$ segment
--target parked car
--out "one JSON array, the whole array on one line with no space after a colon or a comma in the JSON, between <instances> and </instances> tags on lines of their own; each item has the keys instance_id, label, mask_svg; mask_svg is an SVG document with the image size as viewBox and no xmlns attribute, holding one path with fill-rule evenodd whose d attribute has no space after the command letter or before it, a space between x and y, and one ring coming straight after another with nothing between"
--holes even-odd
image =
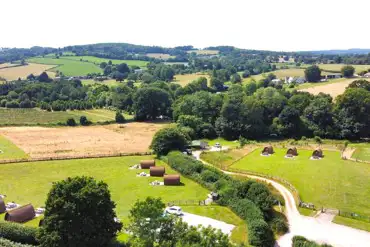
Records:
<instances>
[{"instance_id":1,"label":"parked car","mask_svg":"<svg viewBox=\"0 0 370 247\"><path fill-rule=\"evenodd\" d=\"M165 210L166 213L175 215L179 216L183 215L183 213L181 207L177 206L170 206L172 207L167 207Z\"/></svg>"},{"instance_id":2,"label":"parked car","mask_svg":"<svg viewBox=\"0 0 370 247\"><path fill-rule=\"evenodd\" d=\"M219 148L221 148L221 144L220 143L216 143L214 146L214 147Z\"/></svg>"}]
</instances>

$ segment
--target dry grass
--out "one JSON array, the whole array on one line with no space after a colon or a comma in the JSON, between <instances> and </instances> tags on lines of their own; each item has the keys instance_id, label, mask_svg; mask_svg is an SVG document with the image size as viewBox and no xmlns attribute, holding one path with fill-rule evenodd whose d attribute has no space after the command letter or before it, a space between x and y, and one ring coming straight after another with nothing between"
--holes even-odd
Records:
<instances>
[{"instance_id":1,"label":"dry grass","mask_svg":"<svg viewBox=\"0 0 370 247\"><path fill-rule=\"evenodd\" d=\"M185 86L195 80L201 77L206 77L209 85L210 81L210 76L208 74L194 73L194 74L176 75L175 74L174 82L181 85L181 86Z\"/></svg>"},{"instance_id":2,"label":"dry grass","mask_svg":"<svg viewBox=\"0 0 370 247\"><path fill-rule=\"evenodd\" d=\"M17 66L18 64L5 63L1 63L3 64L0 64L0 70L1 68L10 67Z\"/></svg>"},{"instance_id":3,"label":"dry grass","mask_svg":"<svg viewBox=\"0 0 370 247\"><path fill-rule=\"evenodd\" d=\"M320 64L319 67L324 70L335 71L340 72L342 68L342 67L347 66L344 64ZM370 65L352 65L355 69L356 73L357 73L370 69Z\"/></svg>"},{"instance_id":4,"label":"dry grass","mask_svg":"<svg viewBox=\"0 0 370 247\"><path fill-rule=\"evenodd\" d=\"M126 123L128 124L116 125L81 127L67 127L55 128L33 127L12 127L0 128L0 133L27 153L31 158L52 157L85 156L90 155L122 153L132 153L149 151L149 147L153 136L159 129L163 128L167 124L159 123Z\"/></svg>"},{"instance_id":5,"label":"dry grass","mask_svg":"<svg viewBox=\"0 0 370 247\"><path fill-rule=\"evenodd\" d=\"M56 66L54 65L36 64L30 63L30 64L23 66L22 66L11 68L0 69L0 77L2 77L6 79L7 80L16 80L19 78L24 79L30 74L38 75L45 71L54 67ZM47 72L50 77L55 77L55 73L47 71L49 72Z\"/></svg>"},{"instance_id":6,"label":"dry grass","mask_svg":"<svg viewBox=\"0 0 370 247\"><path fill-rule=\"evenodd\" d=\"M145 55L152 58L166 60L170 58L175 58L175 56L171 56L170 54L160 53L149 53Z\"/></svg>"},{"instance_id":7,"label":"dry grass","mask_svg":"<svg viewBox=\"0 0 370 247\"><path fill-rule=\"evenodd\" d=\"M215 55L219 54L219 51L217 50L192 50L190 51L186 51L189 53L195 52L198 55Z\"/></svg>"},{"instance_id":8,"label":"dry grass","mask_svg":"<svg viewBox=\"0 0 370 247\"><path fill-rule=\"evenodd\" d=\"M325 93L330 95L334 98L335 98L339 95L343 94L346 88L349 84L355 80L358 80L357 79L350 79L341 79L337 82L330 83L326 83L322 85L314 85L310 88L308 88L300 90L300 91L307 92L312 93L310 94L316 95L320 93Z\"/></svg>"}]
</instances>

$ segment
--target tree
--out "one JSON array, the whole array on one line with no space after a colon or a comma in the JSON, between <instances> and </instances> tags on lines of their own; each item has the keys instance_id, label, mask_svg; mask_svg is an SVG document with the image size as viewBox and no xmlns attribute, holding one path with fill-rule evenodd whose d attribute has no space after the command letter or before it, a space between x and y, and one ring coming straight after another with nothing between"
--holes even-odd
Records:
<instances>
[{"instance_id":1,"label":"tree","mask_svg":"<svg viewBox=\"0 0 370 247\"><path fill-rule=\"evenodd\" d=\"M100 64L100 68L103 69L107 66L107 63L105 62L101 62Z\"/></svg>"},{"instance_id":2,"label":"tree","mask_svg":"<svg viewBox=\"0 0 370 247\"><path fill-rule=\"evenodd\" d=\"M277 131L279 135L286 137L295 136L299 136L302 129L302 127L300 117L300 112L296 109L292 107L288 106L286 106L279 115L277 119L274 121L273 128Z\"/></svg>"},{"instance_id":3,"label":"tree","mask_svg":"<svg viewBox=\"0 0 370 247\"><path fill-rule=\"evenodd\" d=\"M252 82L247 83L245 87L245 91L247 96L251 96L252 95L256 92L257 88L257 85L255 81L250 81Z\"/></svg>"},{"instance_id":4,"label":"tree","mask_svg":"<svg viewBox=\"0 0 370 247\"><path fill-rule=\"evenodd\" d=\"M306 68L305 73L305 77L307 81L312 82L316 82L320 81L321 77L321 70L317 65L313 65Z\"/></svg>"},{"instance_id":5,"label":"tree","mask_svg":"<svg viewBox=\"0 0 370 247\"><path fill-rule=\"evenodd\" d=\"M242 80L239 74L237 73L236 73L232 75L231 78L231 82L234 83L241 83Z\"/></svg>"},{"instance_id":6,"label":"tree","mask_svg":"<svg viewBox=\"0 0 370 247\"><path fill-rule=\"evenodd\" d=\"M87 116L81 116L80 119L80 123L82 126L86 126L91 124L91 122L85 117Z\"/></svg>"},{"instance_id":7,"label":"tree","mask_svg":"<svg viewBox=\"0 0 370 247\"><path fill-rule=\"evenodd\" d=\"M43 82L50 82L51 80L46 72L42 72L38 77L38 81Z\"/></svg>"},{"instance_id":8,"label":"tree","mask_svg":"<svg viewBox=\"0 0 370 247\"><path fill-rule=\"evenodd\" d=\"M185 135L179 128L175 127L169 127L159 130L154 136L151 145L151 147L155 153L159 156L160 155L166 155L169 151L174 150L183 150L187 144L189 140L188 136Z\"/></svg>"},{"instance_id":9,"label":"tree","mask_svg":"<svg viewBox=\"0 0 370 247\"><path fill-rule=\"evenodd\" d=\"M242 74L243 79L244 78L248 78L251 74L249 70L245 70Z\"/></svg>"},{"instance_id":10,"label":"tree","mask_svg":"<svg viewBox=\"0 0 370 247\"><path fill-rule=\"evenodd\" d=\"M68 118L66 122L67 125L70 126L76 126L76 122L74 118Z\"/></svg>"},{"instance_id":11,"label":"tree","mask_svg":"<svg viewBox=\"0 0 370 247\"><path fill-rule=\"evenodd\" d=\"M29 74L27 77L27 80L35 80L36 78L33 74Z\"/></svg>"},{"instance_id":12,"label":"tree","mask_svg":"<svg viewBox=\"0 0 370 247\"><path fill-rule=\"evenodd\" d=\"M352 77L354 75L355 69L354 67L350 65L345 65L347 66L342 67L341 72L343 76L349 78L347 77Z\"/></svg>"},{"instance_id":13,"label":"tree","mask_svg":"<svg viewBox=\"0 0 370 247\"><path fill-rule=\"evenodd\" d=\"M111 65L107 65L104 69L103 72L105 76L106 74L106 76L111 74L112 72L112 66Z\"/></svg>"},{"instance_id":14,"label":"tree","mask_svg":"<svg viewBox=\"0 0 370 247\"><path fill-rule=\"evenodd\" d=\"M370 82L368 80L360 79L361 80L356 80L349 84L348 88L362 88L368 91L370 91Z\"/></svg>"},{"instance_id":15,"label":"tree","mask_svg":"<svg viewBox=\"0 0 370 247\"><path fill-rule=\"evenodd\" d=\"M123 74L126 73L128 74L130 71L130 70L127 64L126 63L122 63L116 66L117 71Z\"/></svg>"},{"instance_id":16,"label":"tree","mask_svg":"<svg viewBox=\"0 0 370 247\"><path fill-rule=\"evenodd\" d=\"M135 118L140 121L149 120L154 120L161 115L166 116L170 116L171 100L170 96L168 92L162 89L148 86L148 87L139 88L134 97L134 106L133 106L135 113Z\"/></svg>"},{"instance_id":17,"label":"tree","mask_svg":"<svg viewBox=\"0 0 370 247\"><path fill-rule=\"evenodd\" d=\"M118 123L124 123L125 122L125 118L124 117L120 111L117 111L115 117L115 121Z\"/></svg>"},{"instance_id":18,"label":"tree","mask_svg":"<svg viewBox=\"0 0 370 247\"><path fill-rule=\"evenodd\" d=\"M117 232L121 230L123 224L116 222L116 215L114 211L115 205L111 198L107 184L101 181L97 182L92 177L73 177L53 184L46 201L45 215L42 227L40 228L39 241L41 247L58 246L105 246L116 236Z\"/></svg>"}]
</instances>

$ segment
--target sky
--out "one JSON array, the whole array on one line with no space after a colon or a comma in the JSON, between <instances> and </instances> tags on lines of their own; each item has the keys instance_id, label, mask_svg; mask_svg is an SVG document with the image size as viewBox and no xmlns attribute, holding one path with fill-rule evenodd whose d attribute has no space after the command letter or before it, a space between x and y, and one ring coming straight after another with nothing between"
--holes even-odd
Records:
<instances>
[{"instance_id":1,"label":"sky","mask_svg":"<svg viewBox=\"0 0 370 247\"><path fill-rule=\"evenodd\" d=\"M248 49L287 51L322 50L333 49L370 48L369 16L370 0L364 0L239 0L98 0L1 0L0 7L1 24L0 29L0 47L21 47L26 48L34 46L62 47L70 45L77 45L110 42L115 42L172 47L182 45L192 45L198 48L221 45L228 45Z\"/></svg>"}]
</instances>

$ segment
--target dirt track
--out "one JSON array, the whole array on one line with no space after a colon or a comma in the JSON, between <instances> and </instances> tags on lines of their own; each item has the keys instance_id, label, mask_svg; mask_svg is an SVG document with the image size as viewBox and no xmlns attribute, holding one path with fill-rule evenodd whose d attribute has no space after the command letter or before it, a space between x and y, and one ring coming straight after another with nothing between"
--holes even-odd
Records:
<instances>
[{"instance_id":1,"label":"dirt track","mask_svg":"<svg viewBox=\"0 0 370 247\"><path fill-rule=\"evenodd\" d=\"M56 128L34 127L12 127L0 128L0 133L26 152L32 158L52 157L87 156L93 154L132 153L148 151L152 138L156 131L165 126L164 124L152 123L128 123L123 125L92 126L90 127L66 127Z\"/></svg>"}]
</instances>

